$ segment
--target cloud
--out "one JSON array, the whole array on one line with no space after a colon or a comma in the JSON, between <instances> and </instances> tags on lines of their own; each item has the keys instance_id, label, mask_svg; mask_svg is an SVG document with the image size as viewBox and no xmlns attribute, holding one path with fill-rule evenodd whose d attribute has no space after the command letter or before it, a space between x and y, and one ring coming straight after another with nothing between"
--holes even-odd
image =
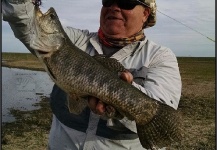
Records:
<instances>
[{"instance_id":1,"label":"cloud","mask_svg":"<svg viewBox=\"0 0 217 150\"><path fill-rule=\"evenodd\" d=\"M215 0L204 2L204 0L190 1L176 0L178 1L170 0L164 1L157 1L158 10L173 18L172 19L164 15L157 11L157 22L155 26L151 28L145 30L145 33L148 38L159 44L163 45L172 49L177 56L189 56L189 55L198 57L201 56L215 56L215 43L198 33L181 24L182 23L198 31L211 38L215 39ZM54 7L58 15L63 26L71 26L75 28L83 29L87 29L91 31L97 31L99 27L99 21L101 6L102 6L101 1L97 0L93 0L89 1L85 0L66 0L62 1L58 0L51 0L53 1L44 0L41 8L43 12L47 11L50 7ZM13 34L10 28L7 24L3 23L2 29L3 47L3 51L18 51L27 51L23 45L19 40L15 39ZM11 43L16 43L16 50ZM176 21L182 22L180 23Z\"/></svg>"}]
</instances>

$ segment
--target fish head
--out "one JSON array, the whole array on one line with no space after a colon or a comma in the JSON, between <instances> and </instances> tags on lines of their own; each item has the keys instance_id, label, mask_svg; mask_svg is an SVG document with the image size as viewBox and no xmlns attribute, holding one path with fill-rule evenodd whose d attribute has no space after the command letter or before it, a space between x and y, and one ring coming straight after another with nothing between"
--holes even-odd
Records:
<instances>
[{"instance_id":1,"label":"fish head","mask_svg":"<svg viewBox=\"0 0 217 150\"><path fill-rule=\"evenodd\" d=\"M46 13L42 13L39 7L37 6L36 5L34 9L33 26L33 32L32 37L30 42L30 46L35 52L38 57L51 57L51 56L55 51L60 50L62 45L63 45L65 38L65 33L60 22L60 21L54 8L51 7Z\"/></svg>"}]
</instances>

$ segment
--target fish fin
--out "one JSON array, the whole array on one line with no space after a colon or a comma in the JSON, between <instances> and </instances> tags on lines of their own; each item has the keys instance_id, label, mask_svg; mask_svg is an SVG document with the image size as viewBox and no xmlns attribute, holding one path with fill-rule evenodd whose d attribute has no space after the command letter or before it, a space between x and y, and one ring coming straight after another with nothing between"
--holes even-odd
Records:
<instances>
[{"instance_id":1,"label":"fish fin","mask_svg":"<svg viewBox=\"0 0 217 150\"><path fill-rule=\"evenodd\" d=\"M105 116L108 118L113 119L111 118L115 119L119 119L119 120L123 118L124 116L112 106L111 105L107 105L106 107L106 111Z\"/></svg>"},{"instance_id":2,"label":"fish fin","mask_svg":"<svg viewBox=\"0 0 217 150\"><path fill-rule=\"evenodd\" d=\"M123 65L114 58L110 58L105 56L106 55L96 55L91 57L93 57L93 58L106 68L110 70L111 71L116 72L120 72L126 70Z\"/></svg>"},{"instance_id":3,"label":"fish fin","mask_svg":"<svg viewBox=\"0 0 217 150\"><path fill-rule=\"evenodd\" d=\"M136 124L137 128L137 132L141 143L144 148L149 149L159 148L166 147L176 142L181 142L181 140L183 136L183 132L181 120L181 116L179 111L174 109L171 107L164 104L160 104L160 107L158 112L155 116L151 121L144 125L142 125Z\"/></svg>"},{"instance_id":4,"label":"fish fin","mask_svg":"<svg viewBox=\"0 0 217 150\"><path fill-rule=\"evenodd\" d=\"M88 104L86 99L84 97L78 96L75 94L68 94L67 97L67 105L70 113L76 114L80 114L87 106L87 104Z\"/></svg>"}]
</instances>

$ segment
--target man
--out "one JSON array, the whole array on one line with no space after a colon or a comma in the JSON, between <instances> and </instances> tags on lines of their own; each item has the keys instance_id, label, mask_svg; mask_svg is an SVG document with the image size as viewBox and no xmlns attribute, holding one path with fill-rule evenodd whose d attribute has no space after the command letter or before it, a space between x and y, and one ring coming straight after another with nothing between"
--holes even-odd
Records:
<instances>
[{"instance_id":1,"label":"man","mask_svg":"<svg viewBox=\"0 0 217 150\"><path fill-rule=\"evenodd\" d=\"M156 19L156 5L155 0L102 0L102 5L100 20L100 27L98 33L91 33L87 30L81 30L68 27L65 30L72 42L78 47L92 56L94 55L101 54L117 59L130 72L122 72L120 78L130 83L137 88L150 97L165 104L177 109L181 93L181 79L176 58L172 51L166 47L160 46L148 39L145 35L143 29L154 26ZM55 85L51 94L51 106L53 113L53 117L49 139L49 149L54 150L61 150L65 149L70 150L124 150L129 149L140 150L144 149L141 145L139 141L136 129L135 122L131 121L126 118L115 119L112 123L106 120L102 119L105 113L110 107L105 104L96 98L92 97L87 98L89 105L78 115L70 113L65 104L68 95ZM10 0L3 0L3 19L9 23L16 37L34 54L32 48L30 47L32 15L34 6L30 0L24 3L20 1Z\"/></svg>"}]
</instances>

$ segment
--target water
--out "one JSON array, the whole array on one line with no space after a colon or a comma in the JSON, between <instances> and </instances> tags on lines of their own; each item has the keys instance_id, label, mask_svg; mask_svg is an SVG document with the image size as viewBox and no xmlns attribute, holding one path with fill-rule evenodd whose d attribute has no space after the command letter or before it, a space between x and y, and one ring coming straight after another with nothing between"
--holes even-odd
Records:
<instances>
[{"instance_id":1,"label":"water","mask_svg":"<svg viewBox=\"0 0 217 150\"><path fill-rule=\"evenodd\" d=\"M41 100L41 96L45 96L49 97L54 83L53 82L47 74L46 72L39 71L35 71L20 69L2 67L2 122L11 122L15 120L15 118L11 115L9 110L12 108L14 109L25 110L32 110L40 108L32 105Z\"/></svg>"}]
</instances>

